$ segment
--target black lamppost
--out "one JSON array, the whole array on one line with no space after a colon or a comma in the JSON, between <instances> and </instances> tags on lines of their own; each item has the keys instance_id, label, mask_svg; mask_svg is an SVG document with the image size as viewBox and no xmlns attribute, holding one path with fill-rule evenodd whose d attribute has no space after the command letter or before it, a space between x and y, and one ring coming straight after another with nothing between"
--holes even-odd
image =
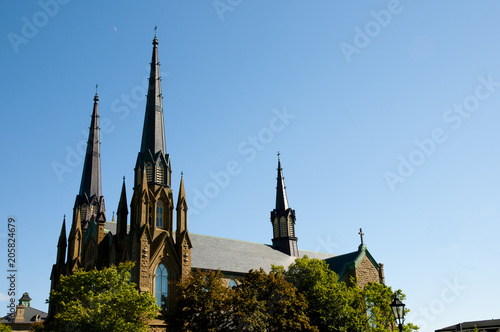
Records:
<instances>
[{"instance_id":1,"label":"black lamppost","mask_svg":"<svg viewBox=\"0 0 500 332\"><path fill-rule=\"evenodd\" d=\"M394 298L390 306L394 315L396 323L398 324L399 330L401 332L403 331L404 317L405 311L404 313L405 304L402 303L398 298L396 293L395 292L394 297Z\"/></svg>"}]
</instances>

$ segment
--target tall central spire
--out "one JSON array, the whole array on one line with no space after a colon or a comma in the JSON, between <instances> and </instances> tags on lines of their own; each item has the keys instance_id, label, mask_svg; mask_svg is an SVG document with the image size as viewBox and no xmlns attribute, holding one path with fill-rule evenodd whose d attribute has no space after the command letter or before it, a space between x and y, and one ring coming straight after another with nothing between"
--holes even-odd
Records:
<instances>
[{"instance_id":1,"label":"tall central spire","mask_svg":"<svg viewBox=\"0 0 500 332\"><path fill-rule=\"evenodd\" d=\"M158 54L158 41L155 27L155 35L153 41L153 48L146 106L142 138L141 147L138 155L135 172L135 186L140 186L142 182L141 178L144 170L146 171L147 183L171 188L171 168L169 156L166 152L165 134L161 87L160 66Z\"/></svg>"},{"instance_id":2,"label":"tall central spire","mask_svg":"<svg viewBox=\"0 0 500 332\"><path fill-rule=\"evenodd\" d=\"M89 199L94 195L98 200L101 196L101 173L100 150L99 125L98 103L99 99L97 91L94 97L94 104L92 117L89 131L89 135L86 152L79 195L82 196L86 195Z\"/></svg>"},{"instance_id":3,"label":"tall central spire","mask_svg":"<svg viewBox=\"0 0 500 332\"><path fill-rule=\"evenodd\" d=\"M150 73L145 116L141 148L141 153L146 154L149 150L153 156L159 152L166 154L166 148L162 102L160 68L160 64L158 58L158 40L155 32L155 36L153 42L153 49Z\"/></svg>"}]
</instances>

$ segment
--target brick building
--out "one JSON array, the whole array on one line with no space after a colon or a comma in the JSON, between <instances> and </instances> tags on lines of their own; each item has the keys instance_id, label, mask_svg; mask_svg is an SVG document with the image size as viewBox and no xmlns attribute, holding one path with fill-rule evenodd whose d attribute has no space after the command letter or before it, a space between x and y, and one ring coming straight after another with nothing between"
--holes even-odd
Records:
<instances>
[{"instance_id":1,"label":"brick building","mask_svg":"<svg viewBox=\"0 0 500 332\"><path fill-rule=\"evenodd\" d=\"M79 268L87 269L100 268L128 260L135 262L131 280L137 284L141 292L148 291L155 295L159 306L165 311L171 310L175 305L173 294L173 282L186 278L192 269L222 270L229 285L250 270L262 267L268 272L273 264L287 267L298 257L306 256L322 259L339 275L340 280L349 281L352 276L356 276L360 287L371 281L384 283L383 265L377 263L362 242L357 251L338 256L298 249L295 231L295 211L289 207L280 158L278 154L277 193L275 202L269 202L276 207L271 212L272 245L267 245L188 233L188 209L182 176L175 201L172 186L170 157L166 150L160 74L158 55L158 39L154 36L153 49L141 146L136 159L132 198L128 203L124 178L117 210L117 220L107 221L104 200L101 190L101 179L98 94L95 95L90 129L80 188L75 201L69 237L66 233L66 223L64 219L57 247L57 257L51 273L51 289L59 282L61 275L67 275ZM161 317L151 324L155 329L163 330ZM54 313L55 307L49 306L49 315Z\"/></svg>"},{"instance_id":2,"label":"brick building","mask_svg":"<svg viewBox=\"0 0 500 332\"><path fill-rule=\"evenodd\" d=\"M47 317L47 313L32 307L31 306L31 300L32 300L26 291L21 298L20 298L15 312L2 317L0 323L10 327L14 331L25 332L32 331L33 324L44 322Z\"/></svg>"}]
</instances>

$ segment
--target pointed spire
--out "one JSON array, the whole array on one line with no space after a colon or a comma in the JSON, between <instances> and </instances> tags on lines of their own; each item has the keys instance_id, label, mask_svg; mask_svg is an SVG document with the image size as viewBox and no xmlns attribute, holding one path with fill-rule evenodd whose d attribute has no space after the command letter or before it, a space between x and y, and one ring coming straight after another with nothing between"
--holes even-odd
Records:
<instances>
[{"instance_id":1,"label":"pointed spire","mask_svg":"<svg viewBox=\"0 0 500 332\"><path fill-rule=\"evenodd\" d=\"M290 207L289 206L286 193L286 188L282 171L280 160L280 154L278 151L278 169L277 184L276 205L276 210L280 211L284 211L288 209Z\"/></svg>"},{"instance_id":2,"label":"pointed spire","mask_svg":"<svg viewBox=\"0 0 500 332\"><path fill-rule=\"evenodd\" d=\"M65 217L64 215L63 222L63 223L57 247L57 264L61 266L65 264L66 255L67 241L66 234Z\"/></svg>"},{"instance_id":3,"label":"pointed spire","mask_svg":"<svg viewBox=\"0 0 500 332\"><path fill-rule=\"evenodd\" d=\"M178 250L178 254L182 261L183 266L181 274L181 279L187 277L186 273L187 275L191 269L190 250L192 246L188 230L187 219L187 212L188 208L187 203L185 192L183 177L183 173L181 171L181 178L180 182L179 193L176 210L177 217L176 238L176 245Z\"/></svg>"},{"instance_id":4,"label":"pointed spire","mask_svg":"<svg viewBox=\"0 0 500 332\"><path fill-rule=\"evenodd\" d=\"M154 157L160 150L162 154L166 154L166 149L162 100L160 69L160 64L158 58L158 40L156 36L156 26L155 29L155 36L153 40L153 49L150 73L146 107L141 148L140 152L144 154L149 150Z\"/></svg>"},{"instance_id":5,"label":"pointed spire","mask_svg":"<svg viewBox=\"0 0 500 332\"><path fill-rule=\"evenodd\" d=\"M81 207L77 206L74 209L74 214L72 226L69 236L68 247L68 254L67 258L68 266L68 272L72 272L74 269L80 267L74 265L78 263L77 262L79 257L81 257L81 237L82 233L81 212Z\"/></svg>"},{"instance_id":6,"label":"pointed spire","mask_svg":"<svg viewBox=\"0 0 500 332\"><path fill-rule=\"evenodd\" d=\"M179 241L183 232L187 230L187 203L184 186L183 176L181 176L178 199L176 208L177 214L177 226L176 230L177 238Z\"/></svg>"},{"instance_id":7,"label":"pointed spire","mask_svg":"<svg viewBox=\"0 0 500 332\"><path fill-rule=\"evenodd\" d=\"M101 178L100 155L99 121L98 104L99 100L97 90L94 99L94 104L90 128L89 131L89 135L83 170L79 195L84 197L85 193L89 199L95 195L98 200L101 196Z\"/></svg>"},{"instance_id":8,"label":"pointed spire","mask_svg":"<svg viewBox=\"0 0 500 332\"><path fill-rule=\"evenodd\" d=\"M126 192L125 179L125 175L123 178L122 190L121 193L118 207L117 214L118 215L122 213L128 213L127 201Z\"/></svg>"},{"instance_id":9,"label":"pointed spire","mask_svg":"<svg viewBox=\"0 0 500 332\"><path fill-rule=\"evenodd\" d=\"M65 215L64 215L62 228L61 231L58 244L58 247L62 247L66 248L67 244L65 220Z\"/></svg>"},{"instance_id":10,"label":"pointed spire","mask_svg":"<svg viewBox=\"0 0 500 332\"><path fill-rule=\"evenodd\" d=\"M128 212L125 181L125 175L123 178L122 190L121 193L118 207L117 212L117 232L119 240L121 241L127 233L127 220Z\"/></svg>"},{"instance_id":11,"label":"pointed spire","mask_svg":"<svg viewBox=\"0 0 500 332\"><path fill-rule=\"evenodd\" d=\"M186 201L186 197L185 193L183 177L183 172L181 172L181 176L179 192L177 204L177 209L179 209L181 204L183 200Z\"/></svg>"}]
</instances>

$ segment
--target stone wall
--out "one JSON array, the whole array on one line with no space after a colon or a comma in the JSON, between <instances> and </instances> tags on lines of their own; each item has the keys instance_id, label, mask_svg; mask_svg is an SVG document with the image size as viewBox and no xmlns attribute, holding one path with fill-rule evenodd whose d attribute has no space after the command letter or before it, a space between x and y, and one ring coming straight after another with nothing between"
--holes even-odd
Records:
<instances>
[{"instance_id":1,"label":"stone wall","mask_svg":"<svg viewBox=\"0 0 500 332\"><path fill-rule=\"evenodd\" d=\"M369 258L365 256L362 260L358 265L356 269L356 274L358 285L362 290L366 284L371 281L379 283L380 279L378 270L372 263Z\"/></svg>"}]
</instances>

